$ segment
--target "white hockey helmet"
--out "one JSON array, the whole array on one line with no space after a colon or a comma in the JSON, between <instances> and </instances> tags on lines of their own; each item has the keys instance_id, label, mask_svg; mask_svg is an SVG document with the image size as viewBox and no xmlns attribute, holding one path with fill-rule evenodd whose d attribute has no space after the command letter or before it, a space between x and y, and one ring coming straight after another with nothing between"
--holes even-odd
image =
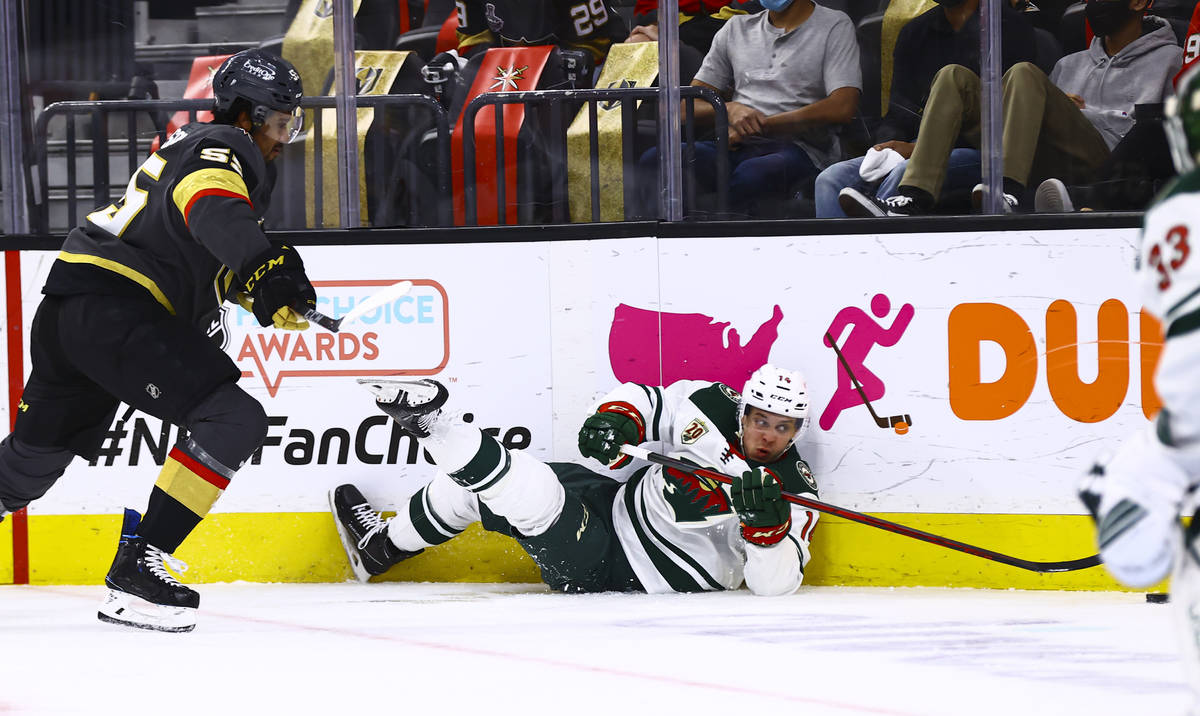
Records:
<instances>
[{"instance_id":1,"label":"white hockey helmet","mask_svg":"<svg viewBox=\"0 0 1200 716\"><path fill-rule=\"evenodd\" d=\"M809 420L809 402L805 380L801 372L778 368L770 364L765 364L754 372L744 385L738 407L738 433L740 438L742 429L742 422L748 407L752 406L776 414L796 419L800 425L792 440L794 444L808 428Z\"/></svg>"}]
</instances>

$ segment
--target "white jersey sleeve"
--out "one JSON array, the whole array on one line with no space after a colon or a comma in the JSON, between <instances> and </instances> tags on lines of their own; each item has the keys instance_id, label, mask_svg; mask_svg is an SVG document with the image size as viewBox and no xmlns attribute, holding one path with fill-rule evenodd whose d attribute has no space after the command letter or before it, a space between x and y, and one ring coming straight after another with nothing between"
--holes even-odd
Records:
<instances>
[{"instance_id":1,"label":"white jersey sleeve","mask_svg":"<svg viewBox=\"0 0 1200 716\"><path fill-rule=\"evenodd\" d=\"M593 407L593 412L618 412L632 418L639 428L639 444L658 443L665 449L670 449L670 442L676 422L684 412L691 413L686 408L688 397L696 391L713 385L704 381L680 380L665 388L631 383L623 383L608 394ZM615 471L629 465L633 458L624 456L608 467Z\"/></svg>"},{"instance_id":2,"label":"white jersey sleeve","mask_svg":"<svg viewBox=\"0 0 1200 716\"><path fill-rule=\"evenodd\" d=\"M1165 339L1154 379L1155 387L1163 404L1163 411L1159 417L1158 437L1166 444L1179 449L1178 455L1188 463L1184 468L1194 474L1200 463L1200 192L1176 189L1146 214L1139 256L1138 281L1145 308L1161 321ZM1190 183L1200 190L1200 178L1193 174L1183 178L1180 183Z\"/></svg>"}]
</instances>

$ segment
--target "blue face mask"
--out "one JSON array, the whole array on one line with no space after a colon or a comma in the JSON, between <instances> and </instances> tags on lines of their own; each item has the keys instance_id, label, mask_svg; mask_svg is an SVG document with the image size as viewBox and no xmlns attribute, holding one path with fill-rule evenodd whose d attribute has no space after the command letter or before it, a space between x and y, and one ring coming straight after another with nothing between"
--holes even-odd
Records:
<instances>
[{"instance_id":1,"label":"blue face mask","mask_svg":"<svg viewBox=\"0 0 1200 716\"><path fill-rule=\"evenodd\" d=\"M786 9L792 4L793 0L759 0L761 6L770 11L781 12Z\"/></svg>"}]
</instances>

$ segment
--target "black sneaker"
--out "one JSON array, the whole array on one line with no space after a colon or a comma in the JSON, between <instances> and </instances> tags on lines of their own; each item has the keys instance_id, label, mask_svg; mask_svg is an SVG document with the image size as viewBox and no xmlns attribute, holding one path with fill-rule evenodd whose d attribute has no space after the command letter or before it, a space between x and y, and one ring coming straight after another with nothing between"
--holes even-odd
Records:
<instances>
[{"instance_id":1,"label":"black sneaker","mask_svg":"<svg viewBox=\"0 0 1200 716\"><path fill-rule=\"evenodd\" d=\"M145 538L135 534L141 517L137 511L126 509L117 553L105 579L109 591L96 616L102 621L145 629L172 632L184 632L194 630L199 599L197 592L179 583L165 567L169 566L181 573L187 570L186 564L148 543Z\"/></svg>"},{"instance_id":2,"label":"black sneaker","mask_svg":"<svg viewBox=\"0 0 1200 716\"><path fill-rule=\"evenodd\" d=\"M393 419L406 434L416 438L427 438L429 434L448 398L448 390L440 383L431 379L409 380L375 379L359 379L358 382L368 388L376 396L376 405Z\"/></svg>"},{"instance_id":3,"label":"black sneaker","mask_svg":"<svg viewBox=\"0 0 1200 716\"><path fill-rule=\"evenodd\" d=\"M927 207L923 207L916 197L906 194L897 194L882 200L870 194L866 194L852 187L846 187L839 192L839 204L846 215L852 217L912 216L927 213Z\"/></svg>"},{"instance_id":4,"label":"black sneaker","mask_svg":"<svg viewBox=\"0 0 1200 716\"><path fill-rule=\"evenodd\" d=\"M388 521L381 519L358 489L354 485L346 484L329 491L329 501L336 528L357 579L364 583L372 576L382 574L392 566L410 557L420 554L423 550L411 552L399 549L387 536Z\"/></svg>"}]
</instances>

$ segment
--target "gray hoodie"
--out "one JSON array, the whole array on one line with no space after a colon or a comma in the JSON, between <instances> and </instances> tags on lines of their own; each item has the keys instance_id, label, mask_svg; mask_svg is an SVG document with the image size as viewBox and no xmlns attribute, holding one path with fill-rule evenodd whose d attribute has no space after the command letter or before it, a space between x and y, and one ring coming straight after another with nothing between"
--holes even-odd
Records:
<instances>
[{"instance_id":1,"label":"gray hoodie","mask_svg":"<svg viewBox=\"0 0 1200 716\"><path fill-rule=\"evenodd\" d=\"M1153 28L1111 57L1105 51L1100 37L1095 37L1088 49L1065 56L1057 62L1049 79L1065 93L1079 95L1086 103L1082 113L1101 133L1110 149L1128 132L1133 123L1133 112L1135 104L1153 104L1162 102L1173 93L1173 77L1181 67L1183 52L1169 23L1157 16L1145 16L1146 29Z\"/></svg>"}]
</instances>

